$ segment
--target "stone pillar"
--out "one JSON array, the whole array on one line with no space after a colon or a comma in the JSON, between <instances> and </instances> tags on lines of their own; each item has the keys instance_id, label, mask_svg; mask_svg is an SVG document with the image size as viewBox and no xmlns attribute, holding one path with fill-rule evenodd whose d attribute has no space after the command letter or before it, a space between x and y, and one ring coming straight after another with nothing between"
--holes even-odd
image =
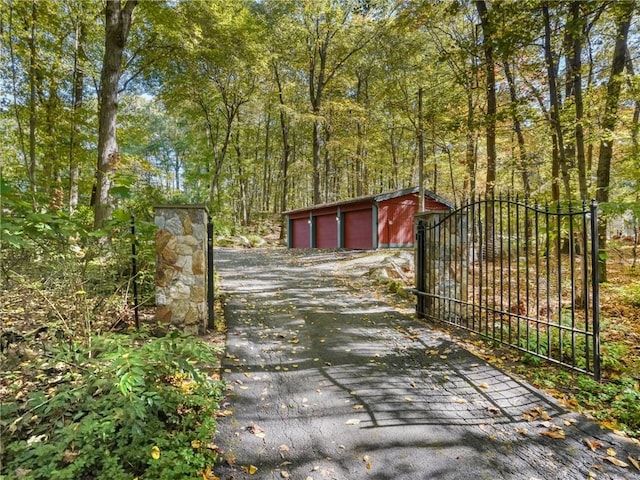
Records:
<instances>
[{"instance_id":1,"label":"stone pillar","mask_svg":"<svg viewBox=\"0 0 640 480\"><path fill-rule=\"evenodd\" d=\"M204 205L155 205L155 223L158 228L156 235L156 316L159 323L175 326L189 333L202 333L206 330L208 312L207 305L207 232L208 210Z\"/></svg>"}]
</instances>

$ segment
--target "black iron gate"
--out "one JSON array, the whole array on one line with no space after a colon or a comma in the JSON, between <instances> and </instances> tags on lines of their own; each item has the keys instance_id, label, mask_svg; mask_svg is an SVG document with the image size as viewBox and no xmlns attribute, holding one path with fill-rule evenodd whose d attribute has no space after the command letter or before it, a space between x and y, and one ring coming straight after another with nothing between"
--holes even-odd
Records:
<instances>
[{"instance_id":1,"label":"black iron gate","mask_svg":"<svg viewBox=\"0 0 640 480\"><path fill-rule=\"evenodd\" d=\"M499 343L508 345L536 358L542 358L600 378L597 203L576 205L571 203L540 206L516 199L500 198L480 199L449 213L426 213L416 216L416 267L417 313L423 317L448 323L477 333Z\"/></svg>"}]
</instances>

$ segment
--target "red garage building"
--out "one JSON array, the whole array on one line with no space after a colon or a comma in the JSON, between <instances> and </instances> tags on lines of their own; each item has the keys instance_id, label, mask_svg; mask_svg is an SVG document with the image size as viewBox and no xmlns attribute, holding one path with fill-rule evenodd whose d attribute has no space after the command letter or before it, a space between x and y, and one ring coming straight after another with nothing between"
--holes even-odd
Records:
<instances>
[{"instance_id":1,"label":"red garage building","mask_svg":"<svg viewBox=\"0 0 640 480\"><path fill-rule=\"evenodd\" d=\"M418 187L401 190L284 212L287 218L289 248L326 248L367 249L401 247L413 247L413 216L418 212ZM438 211L449 210L453 207L451 203L435 194L425 190L425 210L430 211Z\"/></svg>"}]
</instances>

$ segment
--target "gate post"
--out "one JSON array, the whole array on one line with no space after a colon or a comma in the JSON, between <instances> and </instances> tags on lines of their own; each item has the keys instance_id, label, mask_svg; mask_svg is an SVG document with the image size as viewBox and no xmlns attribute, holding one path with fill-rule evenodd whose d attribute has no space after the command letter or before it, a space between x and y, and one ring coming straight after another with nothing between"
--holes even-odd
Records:
<instances>
[{"instance_id":1,"label":"gate post","mask_svg":"<svg viewBox=\"0 0 640 480\"><path fill-rule=\"evenodd\" d=\"M156 317L158 322L177 327L190 333L204 333L208 322L207 296L207 229L208 211L205 205L160 205L154 207L155 215L155 223L158 228L156 235Z\"/></svg>"}]
</instances>

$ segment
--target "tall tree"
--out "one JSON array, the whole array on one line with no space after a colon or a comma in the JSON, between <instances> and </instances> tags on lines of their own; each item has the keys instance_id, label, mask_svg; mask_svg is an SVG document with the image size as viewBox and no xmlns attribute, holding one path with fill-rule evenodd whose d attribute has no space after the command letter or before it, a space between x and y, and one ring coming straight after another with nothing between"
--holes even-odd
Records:
<instances>
[{"instance_id":1,"label":"tall tree","mask_svg":"<svg viewBox=\"0 0 640 480\"><path fill-rule=\"evenodd\" d=\"M98 129L98 157L96 175L96 191L94 199L94 229L102 228L106 220L110 218L113 206L110 194L111 183L111 175L116 169L120 155L116 135L116 124L118 108L118 86L122 69L123 55L132 22L133 11L139 0L127 0L124 4L119 0L107 0L105 7L105 37L103 61L101 73L99 102Z\"/></svg>"},{"instance_id":2,"label":"tall tree","mask_svg":"<svg viewBox=\"0 0 640 480\"><path fill-rule=\"evenodd\" d=\"M73 75L72 82L72 113L69 144L69 209L72 213L78 205L79 189L79 164L77 151L79 142L80 131L79 112L83 104L84 92L84 71L86 60L86 55L84 45L86 27L82 18L79 15L75 22L74 43Z\"/></svg>"},{"instance_id":3,"label":"tall tree","mask_svg":"<svg viewBox=\"0 0 640 480\"><path fill-rule=\"evenodd\" d=\"M322 132L322 109L325 98L325 91L328 86L343 69L346 63L375 37L376 32L363 29L365 22L365 12L355 5L345 6L339 2L307 2L302 13L305 29L305 39L308 58L308 69L307 78L309 97L313 117L312 126L313 204L321 203L321 148L323 143Z\"/></svg>"},{"instance_id":4,"label":"tall tree","mask_svg":"<svg viewBox=\"0 0 640 480\"><path fill-rule=\"evenodd\" d=\"M635 7L635 2L620 2L613 7L616 11L616 35L615 44L608 83L602 124L603 134L600 142L597 175L597 181L596 200L601 203L607 203L610 199L610 182L611 162L613 154L614 134L616 123L618 119L618 110L621 88L623 80L621 75L625 66L628 43L629 30ZM601 252L600 259L600 281L607 282L606 256L607 246L607 219L604 215L599 224L599 247Z\"/></svg>"},{"instance_id":5,"label":"tall tree","mask_svg":"<svg viewBox=\"0 0 640 480\"><path fill-rule=\"evenodd\" d=\"M571 199L571 191L568 167L567 165L564 135L561 122L561 102L558 91L557 68L552 43L552 31L550 10L548 2L544 2L542 7L544 22L544 50L549 92L549 116L553 132L552 137L553 141L552 180L552 196L554 201L560 200L559 176L561 171L562 181L566 198Z\"/></svg>"},{"instance_id":6,"label":"tall tree","mask_svg":"<svg viewBox=\"0 0 640 480\"><path fill-rule=\"evenodd\" d=\"M496 121L497 107L496 84L495 70L496 66L494 58L494 26L485 1L483 0L475 1L477 10L481 20L483 35L482 43L484 55L486 78L486 94L487 108L485 121L486 123L486 144L487 166L485 192L487 196L493 195L495 189L497 156L496 145Z\"/></svg>"},{"instance_id":7,"label":"tall tree","mask_svg":"<svg viewBox=\"0 0 640 480\"><path fill-rule=\"evenodd\" d=\"M569 46L567 81L568 91L567 97L572 96L574 101L575 119L574 133L575 149L575 159L578 169L578 178L580 197L582 201L588 200L587 172L584 133L584 109L582 79L582 50L583 40L587 27L587 17L581 10L584 5L583 1L573 1L569 4L570 17L567 23Z\"/></svg>"}]
</instances>

